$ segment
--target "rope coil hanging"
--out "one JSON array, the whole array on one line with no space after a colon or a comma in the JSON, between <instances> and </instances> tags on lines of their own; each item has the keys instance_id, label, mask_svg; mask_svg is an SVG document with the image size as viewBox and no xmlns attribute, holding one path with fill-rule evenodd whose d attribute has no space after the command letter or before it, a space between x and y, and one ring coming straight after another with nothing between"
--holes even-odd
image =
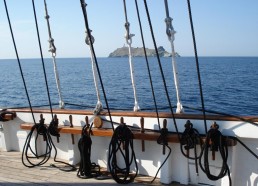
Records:
<instances>
[{"instance_id":1,"label":"rope coil hanging","mask_svg":"<svg viewBox=\"0 0 258 186\"><path fill-rule=\"evenodd\" d=\"M92 141L90 135L90 131L92 126L92 124L90 128L87 127L90 127L86 124L82 129L81 137L78 142L78 149L79 147L81 162L80 160L79 168L77 174L78 177L81 178L86 179L99 176L100 174L100 166L95 164L91 162L91 149ZM87 130L87 129L89 129L89 133Z\"/></svg>"},{"instance_id":2,"label":"rope coil hanging","mask_svg":"<svg viewBox=\"0 0 258 186\"><path fill-rule=\"evenodd\" d=\"M115 130L111 139L111 141L109 147L108 166L111 174L113 178L117 183L122 184L127 184L133 182L138 173L138 168L134 151L133 142L133 134L131 130L121 121L121 125L118 126ZM131 176L130 169L130 168L133 163L135 164L135 174ZM123 169L120 164L119 166L118 159L121 158L124 160L125 167ZM123 146L123 148L120 147Z\"/></svg>"},{"instance_id":3,"label":"rope coil hanging","mask_svg":"<svg viewBox=\"0 0 258 186\"><path fill-rule=\"evenodd\" d=\"M134 70L133 61L131 45L132 43L132 37L136 35L130 33L130 23L128 22L126 6L126 2L127 1L123 0L124 7L125 21L125 27L126 31L125 36L126 42L128 46L129 54L128 53L129 60L130 72L132 85L133 89L134 97L134 111L136 112L140 110L140 108L138 102L136 90L136 86L135 79Z\"/></svg>"},{"instance_id":4,"label":"rope coil hanging","mask_svg":"<svg viewBox=\"0 0 258 186\"><path fill-rule=\"evenodd\" d=\"M165 20L166 26L166 33L170 42L171 48L172 59L172 63L174 79L175 86L177 99L177 106L176 113L182 113L184 112L183 107L180 100L180 94L179 85L178 74L176 62L176 54L174 45L175 35L176 31L174 29L172 25L172 20L173 20L169 15L169 11L168 4L167 0L164 0L165 4L166 16Z\"/></svg>"},{"instance_id":5,"label":"rope coil hanging","mask_svg":"<svg viewBox=\"0 0 258 186\"><path fill-rule=\"evenodd\" d=\"M62 110L65 106L62 95L61 91L61 87L59 77L58 71L56 63L56 48L54 43L54 39L52 37L50 25L49 19L50 17L48 13L46 0L44 0L45 12L45 17L47 21L48 32L49 38L48 43L49 41L49 50L47 51L51 52L52 56L52 58L54 69L55 78L58 92L59 98L59 106Z\"/></svg>"}]
</instances>

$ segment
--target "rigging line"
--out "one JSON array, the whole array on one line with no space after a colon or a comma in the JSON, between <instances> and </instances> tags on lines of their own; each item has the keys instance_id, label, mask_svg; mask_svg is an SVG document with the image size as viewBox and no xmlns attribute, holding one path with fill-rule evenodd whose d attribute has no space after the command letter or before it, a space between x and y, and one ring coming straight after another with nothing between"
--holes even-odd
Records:
<instances>
[{"instance_id":1,"label":"rigging line","mask_svg":"<svg viewBox=\"0 0 258 186\"><path fill-rule=\"evenodd\" d=\"M47 21L48 32L49 36L49 49L48 51L52 53L52 55L54 70L56 83L59 97L59 106L62 110L63 109L65 105L64 104L63 98L62 98L60 82L57 68L56 61L56 48L54 44L54 39L52 38L50 24L49 19L50 17L48 13L46 0L44 0L45 12L46 17L45 15L45 17Z\"/></svg>"},{"instance_id":2,"label":"rigging line","mask_svg":"<svg viewBox=\"0 0 258 186\"><path fill-rule=\"evenodd\" d=\"M168 4L167 0L164 0L165 4L166 16L165 20L166 26L166 33L171 46L172 61L172 65L174 80L175 90L176 88L177 106L176 113L183 113L183 107L180 100L180 92L179 85L178 74L176 60L176 54L174 45L175 35L176 31L174 29L172 25L172 20L173 20L169 15L169 11Z\"/></svg>"},{"instance_id":3,"label":"rigging line","mask_svg":"<svg viewBox=\"0 0 258 186\"><path fill-rule=\"evenodd\" d=\"M142 29L141 19L140 17L138 5L137 0L135 0L135 2L137 14L140 30L141 36L143 47L145 59L147 67L148 73L149 78L152 92L153 102L154 100L155 109L157 117L158 124L159 130L161 129L160 124L159 118L159 114L157 106L156 98L154 88L151 74L150 69L149 63L147 55L146 50L145 42Z\"/></svg>"},{"instance_id":4,"label":"rigging line","mask_svg":"<svg viewBox=\"0 0 258 186\"><path fill-rule=\"evenodd\" d=\"M128 21L126 7L126 1L124 0L123 2L124 6L125 22L126 20L125 25L126 32L125 36L126 42L128 46L128 53L129 61L130 71L131 81L133 89L134 97L134 110L135 112L140 110L140 109L137 98L136 87L134 72L133 59L131 44L132 44L132 37L136 35L130 33L130 23Z\"/></svg>"},{"instance_id":5,"label":"rigging line","mask_svg":"<svg viewBox=\"0 0 258 186\"><path fill-rule=\"evenodd\" d=\"M158 52L156 43L154 34L151 21L149 12L148 7L146 0L144 0L144 3L147 16L150 29L152 38L156 53L159 66L160 71L162 78L165 91L167 99L170 109L171 114L172 114L174 126L177 133L178 139L180 142L180 137L179 132L174 115L173 109L169 95L168 90L166 83L165 77L162 67L160 58Z\"/></svg>"},{"instance_id":6,"label":"rigging line","mask_svg":"<svg viewBox=\"0 0 258 186\"><path fill-rule=\"evenodd\" d=\"M109 116L112 127L113 131L114 129L113 123L110 110L108 102L105 91L104 86L102 80L102 79L99 68L98 63L95 52L93 45L92 39L89 27L87 14L86 9L87 3L86 5L85 0L80 0L83 14L84 18L84 19L86 30L89 35L90 46L92 47L92 51L95 62L96 65L99 78L99 79L103 93L103 94L105 101Z\"/></svg>"},{"instance_id":7,"label":"rigging line","mask_svg":"<svg viewBox=\"0 0 258 186\"><path fill-rule=\"evenodd\" d=\"M100 98L100 94L98 84L98 80L96 66L96 62L94 60L93 51L92 53L92 48L89 42L89 36L87 32L86 33L85 43L88 45L89 45L91 57L92 70L94 83L96 91L97 97L97 103L93 112L94 112L94 115L97 115L103 108ZM95 40L93 36L91 35L92 42L93 44ZM91 30L90 31L91 33Z\"/></svg>"},{"instance_id":8,"label":"rigging line","mask_svg":"<svg viewBox=\"0 0 258 186\"><path fill-rule=\"evenodd\" d=\"M194 30L192 17L191 8L190 0L187 0L188 6L189 17L190 21L192 36L194 48L195 57L197 72L199 85L199 89L201 98L202 109L203 111L204 121L205 131L207 135L208 130L207 128L206 115L205 111L204 100L202 88L201 78L199 66L199 62L198 58L197 49L196 43Z\"/></svg>"},{"instance_id":9,"label":"rigging line","mask_svg":"<svg viewBox=\"0 0 258 186\"><path fill-rule=\"evenodd\" d=\"M35 7L34 0L32 0L33 10L34 14L35 24L37 32L37 35L39 47L40 51L41 59L44 75L45 81L47 92L49 104L51 113L52 119L54 118L53 113L52 106L51 102L49 89L48 84L47 78L46 76L46 72L45 68L43 55L42 50L40 38L38 26L36 11Z\"/></svg>"},{"instance_id":10,"label":"rigging line","mask_svg":"<svg viewBox=\"0 0 258 186\"><path fill-rule=\"evenodd\" d=\"M34 123L35 125L36 123L36 122L33 111L31 103L28 92L24 76L20 61L19 54L18 56L18 51L16 46L16 42L15 41L13 32L11 23L8 11L8 6L7 8L6 0L4 0L5 8L8 21L10 30L13 43L16 55L16 56L18 63L22 79L24 87L26 94L30 109Z\"/></svg>"}]
</instances>

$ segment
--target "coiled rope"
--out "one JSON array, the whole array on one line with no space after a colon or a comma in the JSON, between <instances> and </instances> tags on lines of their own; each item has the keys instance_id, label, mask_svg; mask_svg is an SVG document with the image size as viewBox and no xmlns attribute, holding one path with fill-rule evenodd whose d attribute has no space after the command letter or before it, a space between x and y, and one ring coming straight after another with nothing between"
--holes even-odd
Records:
<instances>
[{"instance_id":1,"label":"coiled rope","mask_svg":"<svg viewBox=\"0 0 258 186\"><path fill-rule=\"evenodd\" d=\"M89 129L87 125L85 125L82 129L81 138L79 139L78 146L80 153L80 158L81 158L77 175L80 178L86 179L99 176L100 174L100 166L95 163L92 163L91 160L91 149L92 141L90 136L90 132L92 125L91 126ZM90 129L89 130L89 131L86 130Z\"/></svg>"},{"instance_id":2,"label":"coiled rope","mask_svg":"<svg viewBox=\"0 0 258 186\"><path fill-rule=\"evenodd\" d=\"M127 184L133 182L138 173L138 168L134 151L133 142L133 134L131 130L124 124L123 123L117 127L114 132L109 146L108 167L113 178L117 183L122 184ZM130 168L133 163L135 164L135 174L133 175L130 174ZM118 157L123 159L125 166L126 167L122 168L118 161Z\"/></svg>"},{"instance_id":3,"label":"coiled rope","mask_svg":"<svg viewBox=\"0 0 258 186\"><path fill-rule=\"evenodd\" d=\"M56 135L60 136L59 135L55 130L54 125L53 128L49 127L49 129L44 123L44 119L42 115L43 114L41 114L39 123L35 124L32 128L28 134L27 138L26 138L22 153L22 161L23 165L29 168L34 168L32 167L40 166L44 164L50 159L52 150L54 147L54 162L59 163L66 165L65 167L59 167L55 164L51 164L52 167L56 167L60 170L68 172L76 170L75 166L72 165L68 163L62 161L56 160L57 152L57 150L53 142L50 134ZM39 136L43 136L43 139L45 143L43 146L45 146L45 148L44 152L40 155L39 154L37 145ZM35 133L36 133L34 142L32 143L33 135ZM35 148L32 147L31 144L34 144Z\"/></svg>"},{"instance_id":4,"label":"coiled rope","mask_svg":"<svg viewBox=\"0 0 258 186\"><path fill-rule=\"evenodd\" d=\"M199 160L199 164L202 170L207 176L210 180L214 180L215 181L222 178L227 174L228 174L229 181L229 185L231 186L232 184L231 178L230 175L230 171L229 167L227 163L228 155L228 149L224 137L219 130L218 131L219 127L215 122L211 127L207 134L206 139L202 147ZM215 175L211 174L209 166L209 153L210 149L212 151L213 161L215 158L215 151L219 151L222 159L222 164L221 169L218 175ZM203 158L203 163L202 161Z\"/></svg>"}]
</instances>

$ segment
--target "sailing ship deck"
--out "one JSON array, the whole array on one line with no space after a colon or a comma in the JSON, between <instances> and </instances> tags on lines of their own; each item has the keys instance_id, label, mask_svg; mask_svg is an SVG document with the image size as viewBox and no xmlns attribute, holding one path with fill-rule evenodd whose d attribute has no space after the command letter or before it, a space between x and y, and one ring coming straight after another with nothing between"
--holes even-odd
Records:
<instances>
[{"instance_id":1,"label":"sailing ship deck","mask_svg":"<svg viewBox=\"0 0 258 186\"><path fill-rule=\"evenodd\" d=\"M74 185L78 186L87 184L88 185L118 185L113 179L99 180L93 179L95 178L89 179L80 179L76 176L77 172L65 172L49 166L54 160L50 160L47 164L49 165L38 167L32 168L28 168L23 165L21 161L21 152L12 152L14 151L8 152L0 151L0 163L1 167L0 172L0 186L23 185L34 185L34 184L47 186L45 185ZM136 182L128 185L150 185L147 183L140 183L138 178ZM153 185L163 185L159 182L158 178ZM175 186L182 186L182 184L174 183L168 185ZM147 180L151 180L151 177L138 177Z\"/></svg>"}]
</instances>

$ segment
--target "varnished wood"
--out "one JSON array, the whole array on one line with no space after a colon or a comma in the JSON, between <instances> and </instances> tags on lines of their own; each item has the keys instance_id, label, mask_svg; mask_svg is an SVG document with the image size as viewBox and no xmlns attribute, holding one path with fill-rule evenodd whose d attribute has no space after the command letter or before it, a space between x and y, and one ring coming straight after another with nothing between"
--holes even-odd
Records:
<instances>
[{"instance_id":1,"label":"varnished wood","mask_svg":"<svg viewBox=\"0 0 258 186\"><path fill-rule=\"evenodd\" d=\"M258 116L232 116L216 115L212 115L206 114L206 118L207 120L224 121L234 121L253 122L258 122ZM120 111L112 111L111 114L113 116L135 117L145 117L156 118L157 116L158 115L154 112L140 112ZM92 110L78 110L58 109L53 109L53 113L58 114L87 115L92 115ZM199 120L203 120L204 118L202 114L183 114L185 113L180 114L174 113L174 117L177 119L184 119ZM173 118L172 114L170 113L164 112L160 112L159 115L160 118ZM46 109L33 109L34 114L35 113L51 113L50 110ZM7 111L19 112L23 112L30 113L30 109L10 109ZM103 111L98 115L103 116L108 116L108 112L104 111Z\"/></svg>"},{"instance_id":2,"label":"varnished wood","mask_svg":"<svg viewBox=\"0 0 258 186\"><path fill-rule=\"evenodd\" d=\"M16 113L14 112L10 113L6 113L2 116L5 121L13 120L16 116Z\"/></svg>"},{"instance_id":3,"label":"varnished wood","mask_svg":"<svg viewBox=\"0 0 258 186\"><path fill-rule=\"evenodd\" d=\"M160 133L159 132L145 131L144 133L140 133L142 132L138 130L132 130L132 131L134 135L134 139L139 140L157 141L157 140L160 135ZM80 135L82 131L82 127L76 126L75 125L72 129L68 126L58 126L58 129L59 133L70 134L75 134ZM96 128L92 128L92 132L91 135L93 136L108 137L112 137L113 134L113 130L111 129L107 129L99 128L101 129ZM175 143L179 143L178 135L176 134L168 134L167 139L168 142ZM24 123L20 125L20 128L26 130L31 130L31 129L33 125L32 123ZM228 146L234 146L236 145L236 141L232 139L226 138ZM202 137L203 141L205 141L205 137Z\"/></svg>"},{"instance_id":4,"label":"varnished wood","mask_svg":"<svg viewBox=\"0 0 258 186\"><path fill-rule=\"evenodd\" d=\"M69 115L70 128L73 128L73 124L72 115ZM71 134L72 142L72 144L75 144L74 139L74 134Z\"/></svg>"}]
</instances>

